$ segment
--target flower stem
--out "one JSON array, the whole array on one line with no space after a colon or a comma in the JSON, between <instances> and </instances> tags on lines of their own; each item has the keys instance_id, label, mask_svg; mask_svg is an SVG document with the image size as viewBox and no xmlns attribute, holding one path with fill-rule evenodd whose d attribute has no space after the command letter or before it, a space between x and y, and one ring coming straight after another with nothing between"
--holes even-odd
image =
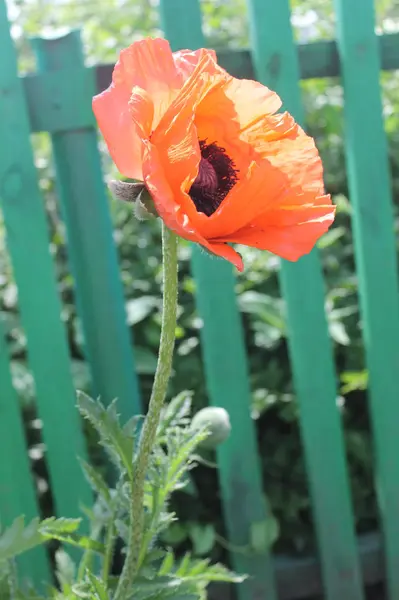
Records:
<instances>
[{"instance_id":1,"label":"flower stem","mask_svg":"<svg viewBox=\"0 0 399 600\"><path fill-rule=\"evenodd\" d=\"M105 545L105 552L103 561L102 572L102 579L107 586L112 563L113 554L115 542L115 525L114 523L116 515L114 509L111 514L106 534Z\"/></svg>"},{"instance_id":2,"label":"flower stem","mask_svg":"<svg viewBox=\"0 0 399 600\"><path fill-rule=\"evenodd\" d=\"M115 593L114 600L125 600L127 594L131 595L131 587L139 566L139 559L144 533L144 486L149 460L153 447L160 419L161 411L165 397L171 372L174 346L177 308L178 283L177 270L177 237L162 223L163 274L163 298L161 334L158 361L151 395L148 410L141 433L139 446L133 467L133 474L130 519L130 530L126 558L120 579Z\"/></svg>"}]
</instances>

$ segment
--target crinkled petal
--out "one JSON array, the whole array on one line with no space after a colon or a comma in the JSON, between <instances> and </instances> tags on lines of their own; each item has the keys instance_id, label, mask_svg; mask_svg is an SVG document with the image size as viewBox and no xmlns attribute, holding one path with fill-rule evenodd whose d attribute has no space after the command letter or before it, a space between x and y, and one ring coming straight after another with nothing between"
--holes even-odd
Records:
<instances>
[{"instance_id":1,"label":"crinkled petal","mask_svg":"<svg viewBox=\"0 0 399 600\"><path fill-rule=\"evenodd\" d=\"M324 193L323 169L321 160L313 139L306 134L301 127L297 125L289 114L285 113L271 118L265 118L264 123L260 122L243 132L242 136L249 144L255 148L256 152L260 157L265 158L287 175L291 186L298 187L305 191L312 191L320 194Z\"/></svg>"},{"instance_id":2,"label":"crinkled petal","mask_svg":"<svg viewBox=\"0 0 399 600\"><path fill-rule=\"evenodd\" d=\"M143 169L145 174L145 182L151 194L157 211L167 227L185 239L198 243L212 253L229 261L240 270L243 270L243 265L241 257L235 250L225 243L218 242L211 242L204 238L196 229L181 204L176 202L176 198L170 186L162 166L156 147L147 147L144 157Z\"/></svg>"},{"instance_id":3,"label":"crinkled petal","mask_svg":"<svg viewBox=\"0 0 399 600\"><path fill-rule=\"evenodd\" d=\"M292 198L292 204L283 203L279 206L264 213L252 221L253 226L266 227L284 227L321 219L329 218L333 221L335 213L335 206L331 203L331 199L329 195L319 196L315 197L310 193L306 193Z\"/></svg>"},{"instance_id":4,"label":"crinkled petal","mask_svg":"<svg viewBox=\"0 0 399 600\"><path fill-rule=\"evenodd\" d=\"M149 167L150 161L153 169L157 167L153 163L158 163L173 193L174 204L180 207L189 218L193 226L197 227L199 215L188 193L198 173L198 169L201 156L198 140L198 134L194 124L196 108L211 87L223 85L223 78L218 78L218 68L209 52L203 52L191 76L186 82L179 94L151 136L151 141L147 140L147 166L143 167L144 179L151 188L151 194L155 195L155 188L153 184L151 171ZM155 203L158 213L163 217L162 197L157 193Z\"/></svg>"},{"instance_id":5,"label":"crinkled petal","mask_svg":"<svg viewBox=\"0 0 399 600\"><path fill-rule=\"evenodd\" d=\"M227 154L231 157L242 177L245 173L250 163L261 158L257 153L254 145L248 142L242 132L251 127L255 127L259 120L272 117L281 105L281 100L274 92L257 82L249 80L240 80L226 75L224 86L210 91L198 107L196 118L196 124L200 139L206 140L210 143L215 142L226 150ZM275 125L275 120L271 120L270 131ZM265 136L268 131L264 129Z\"/></svg>"},{"instance_id":6,"label":"crinkled petal","mask_svg":"<svg viewBox=\"0 0 399 600\"><path fill-rule=\"evenodd\" d=\"M225 90L226 97L233 102L241 130L254 126L258 121L263 119L266 115L272 115L278 111L282 104L281 100L276 93L260 83L252 80L240 79L232 78Z\"/></svg>"},{"instance_id":7,"label":"crinkled petal","mask_svg":"<svg viewBox=\"0 0 399 600\"><path fill-rule=\"evenodd\" d=\"M205 50L201 49L199 53L197 62L190 76L185 82L178 95L177 95L154 132L155 139L160 142L163 135L173 128L175 128L175 122L178 115L184 110L187 112L187 105L192 112L192 119L196 118L200 106L205 99L212 93L223 88L229 77L217 64L214 60L213 54Z\"/></svg>"},{"instance_id":8,"label":"crinkled petal","mask_svg":"<svg viewBox=\"0 0 399 600\"><path fill-rule=\"evenodd\" d=\"M184 82L182 73L176 68L172 53L168 42L163 39L147 39L136 42L120 53L120 57L114 68L112 83L108 89L93 98L93 109L100 129L107 144L111 156L120 172L125 176L137 179L142 179L141 159L143 149L138 134L136 124L132 121L129 105L134 88L144 90L152 100L153 110L151 128L155 127L178 93ZM140 124L140 117L135 121Z\"/></svg>"},{"instance_id":9,"label":"crinkled petal","mask_svg":"<svg viewBox=\"0 0 399 600\"><path fill-rule=\"evenodd\" d=\"M169 228L182 237L189 240L202 243L202 237L195 229L182 205L181 199L183 194L182 190L175 190L171 187L167 173L165 171L164 164L158 148L149 142L145 142L145 149L143 163L143 167L144 181L152 197L158 214Z\"/></svg>"},{"instance_id":10,"label":"crinkled petal","mask_svg":"<svg viewBox=\"0 0 399 600\"><path fill-rule=\"evenodd\" d=\"M229 157L233 160L236 167L240 174L244 174L252 160L259 158L256 153L254 147L240 139L240 133L241 127L233 101L226 96L225 90L229 83L234 78L228 77L223 85L215 88L210 91L199 105L196 112L195 122L198 132L199 139L212 143L217 143L218 146L224 148Z\"/></svg>"},{"instance_id":11,"label":"crinkled petal","mask_svg":"<svg viewBox=\"0 0 399 600\"><path fill-rule=\"evenodd\" d=\"M195 51L189 50L181 50L173 54L173 58L176 66L178 70L182 75L185 80L189 78L192 74L203 54L205 53L209 54L212 59L216 64L217 60L215 51L206 49L200 49Z\"/></svg>"},{"instance_id":12,"label":"crinkled petal","mask_svg":"<svg viewBox=\"0 0 399 600\"><path fill-rule=\"evenodd\" d=\"M140 138L141 148L143 148L142 141L147 140L151 137L154 112L154 105L151 97L145 90L135 85L132 90L128 108L131 122L135 125L136 131Z\"/></svg>"},{"instance_id":13,"label":"crinkled petal","mask_svg":"<svg viewBox=\"0 0 399 600\"><path fill-rule=\"evenodd\" d=\"M127 177L140 180L143 178L141 165L142 145L136 126L131 117L129 106L129 101L131 92L127 92L125 88L112 84L108 89L93 98L93 111L102 134L104 138L113 161L120 172Z\"/></svg>"},{"instance_id":14,"label":"crinkled petal","mask_svg":"<svg viewBox=\"0 0 399 600\"><path fill-rule=\"evenodd\" d=\"M209 242L207 245L207 249L214 254L218 256L223 258L231 263L241 272L243 271L244 267L242 258L240 254L229 245L225 243Z\"/></svg>"},{"instance_id":15,"label":"crinkled petal","mask_svg":"<svg viewBox=\"0 0 399 600\"><path fill-rule=\"evenodd\" d=\"M290 261L296 261L304 255L310 252L315 245L318 239L328 230L334 219L334 212L330 211L323 215L316 217L315 220L311 220L287 226L278 227L276 226L266 226L262 227L253 225L248 226L238 231L232 236L217 241L232 242L257 248L263 250L267 250L281 257Z\"/></svg>"},{"instance_id":16,"label":"crinkled petal","mask_svg":"<svg viewBox=\"0 0 399 600\"><path fill-rule=\"evenodd\" d=\"M287 193L287 179L281 171L273 166L267 161L263 161L259 166L255 161L249 166L244 179L238 182L213 214L209 217L200 214L198 227L202 234L209 239L228 236L250 223L264 212L273 208Z\"/></svg>"},{"instance_id":17,"label":"crinkled petal","mask_svg":"<svg viewBox=\"0 0 399 600\"><path fill-rule=\"evenodd\" d=\"M127 87L130 91L135 86L144 89L152 99L154 106L154 117L153 128L155 128L183 85L184 81L182 75L176 67L168 40L162 39L152 39L148 38L134 43L120 53L119 60L113 72L113 84Z\"/></svg>"}]
</instances>

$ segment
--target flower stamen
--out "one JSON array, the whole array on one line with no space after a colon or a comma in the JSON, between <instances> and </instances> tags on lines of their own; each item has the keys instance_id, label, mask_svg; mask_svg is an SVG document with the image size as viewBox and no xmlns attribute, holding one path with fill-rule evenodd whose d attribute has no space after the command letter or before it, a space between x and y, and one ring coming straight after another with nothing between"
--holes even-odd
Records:
<instances>
[{"instance_id":1,"label":"flower stamen","mask_svg":"<svg viewBox=\"0 0 399 600\"><path fill-rule=\"evenodd\" d=\"M199 142L201 153L201 158L198 175L191 187L189 193L198 211L210 216L215 212L229 192L237 182L238 178L238 172L233 161L227 154L225 149L217 145L215 142L208 144L205 139Z\"/></svg>"}]
</instances>

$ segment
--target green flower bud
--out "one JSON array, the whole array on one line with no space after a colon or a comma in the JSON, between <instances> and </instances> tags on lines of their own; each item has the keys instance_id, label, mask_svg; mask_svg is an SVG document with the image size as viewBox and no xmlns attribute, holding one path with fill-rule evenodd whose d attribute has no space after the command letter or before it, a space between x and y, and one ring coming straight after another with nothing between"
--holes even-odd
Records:
<instances>
[{"instance_id":1,"label":"green flower bud","mask_svg":"<svg viewBox=\"0 0 399 600\"><path fill-rule=\"evenodd\" d=\"M229 437L231 430L231 426L228 412L224 408L218 407L206 407L194 415L191 425L193 429L207 428L210 434L200 445L200 447L210 450L215 448Z\"/></svg>"}]
</instances>

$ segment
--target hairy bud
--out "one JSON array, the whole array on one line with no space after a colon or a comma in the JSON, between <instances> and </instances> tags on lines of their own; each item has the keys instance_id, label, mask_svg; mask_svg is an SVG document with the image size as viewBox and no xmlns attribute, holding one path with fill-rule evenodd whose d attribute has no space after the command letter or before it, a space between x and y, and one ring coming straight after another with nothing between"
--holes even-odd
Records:
<instances>
[{"instance_id":1,"label":"hairy bud","mask_svg":"<svg viewBox=\"0 0 399 600\"><path fill-rule=\"evenodd\" d=\"M199 446L205 449L214 449L229 437L231 430L231 426L228 412L224 408L218 407L206 407L195 414L192 420L192 429L199 429L205 426L208 430L210 434Z\"/></svg>"},{"instance_id":2,"label":"hairy bud","mask_svg":"<svg viewBox=\"0 0 399 600\"><path fill-rule=\"evenodd\" d=\"M145 220L153 216L157 217L158 215L155 209L152 198L143 182L129 182L118 180L111 180L108 185L109 188L113 196L117 199L126 202L134 204L134 211L135 217L139 220Z\"/></svg>"}]
</instances>

